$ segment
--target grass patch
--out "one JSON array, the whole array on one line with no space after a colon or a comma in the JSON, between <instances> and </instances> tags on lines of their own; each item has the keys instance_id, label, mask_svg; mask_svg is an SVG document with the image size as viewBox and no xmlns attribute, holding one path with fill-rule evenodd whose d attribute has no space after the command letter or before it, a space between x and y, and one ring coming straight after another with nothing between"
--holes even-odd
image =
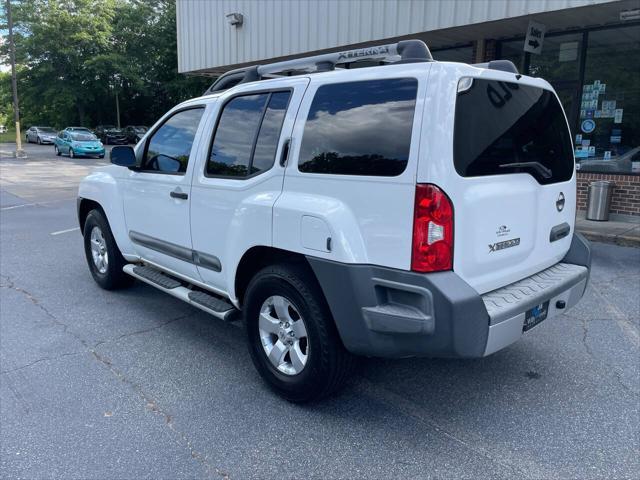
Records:
<instances>
[{"instance_id":1,"label":"grass patch","mask_svg":"<svg viewBox=\"0 0 640 480\"><path fill-rule=\"evenodd\" d=\"M0 143L15 143L15 128L9 128L9 130L8 131L4 133L0 133Z\"/></svg>"}]
</instances>

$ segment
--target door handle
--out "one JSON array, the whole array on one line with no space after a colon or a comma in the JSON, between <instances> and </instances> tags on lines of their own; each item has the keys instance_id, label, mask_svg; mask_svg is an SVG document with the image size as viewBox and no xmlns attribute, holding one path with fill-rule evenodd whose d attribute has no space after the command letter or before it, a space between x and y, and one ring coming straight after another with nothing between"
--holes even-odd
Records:
<instances>
[{"instance_id":1,"label":"door handle","mask_svg":"<svg viewBox=\"0 0 640 480\"><path fill-rule=\"evenodd\" d=\"M188 194L183 192L177 191L171 191L170 194L171 197L174 198L185 200L189 199L188 198Z\"/></svg>"},{"instance_id":2,"label":"door handle","mask_svg":"<svg viewBox=\"0 0 640 480\"><path fill-rule=\"evenodd\" d=\"M282 151L279 164L283 167L286 165L288 158L290 149L291 139L292 138L287 138L289 139L286 139L283 145Z\"/></svg>"}]
</instances>

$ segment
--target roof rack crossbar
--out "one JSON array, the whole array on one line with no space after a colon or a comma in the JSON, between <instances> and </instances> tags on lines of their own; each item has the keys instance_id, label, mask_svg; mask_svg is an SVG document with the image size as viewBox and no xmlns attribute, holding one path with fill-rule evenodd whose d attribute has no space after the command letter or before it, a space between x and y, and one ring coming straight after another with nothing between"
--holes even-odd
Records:
<instances>
[{"instance_id":1,"label":"roof rack crossbar","mask_svg":"<svg viewBox=\"0 0 640 480\"><path fill-rule=\"evenodd\" d=\"M224 74L215 81L204 94L208 94L227 89L238 84L260 80L265 77L272 77L282 75L288 75L294 72L312 72L327 71L335 69L336 65L347 64L365 60L382 62L407 63L433 61L432 55L425 43L420 40L404 40L394 44L381 45L312 56L255 66L243 69L233 70Z\"/></svg>"},{"instance_id":2,"label":"roof rack crossbar","mask_svg":"<svg viewBox=\"0 0 640 480\"><path fill-rule=\"evenodd\" d=\"M392 62L399 61L408 62L432 61L433 59L427 46L421 40L407 40L396 43L330 53L262 65L258 65L258 72L260 76L271 75L291 70L316 70L320 64L325 71L329 65L333 66L365 60L379 61L384 60Z\"/></svg>"}]
</instances>

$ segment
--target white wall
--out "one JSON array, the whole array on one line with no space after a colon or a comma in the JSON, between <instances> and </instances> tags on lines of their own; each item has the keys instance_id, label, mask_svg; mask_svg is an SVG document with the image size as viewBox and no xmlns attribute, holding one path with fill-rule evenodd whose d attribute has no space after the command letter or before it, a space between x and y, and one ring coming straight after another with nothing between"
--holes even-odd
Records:
<instances>
[{"instance_id":1,"label":"white wall","mask_svg":"<svg viewBox=\"0 0 640 480\"><path fill-rule=\"evenodd\" d=\"M380 39L550 11L610 2L612 0L340 0L177 0L178 65L180 73L226 66ZM244 14L244 25L239 28L229 25L224 15L234 12Z\"/></svg>"}]
</instances>

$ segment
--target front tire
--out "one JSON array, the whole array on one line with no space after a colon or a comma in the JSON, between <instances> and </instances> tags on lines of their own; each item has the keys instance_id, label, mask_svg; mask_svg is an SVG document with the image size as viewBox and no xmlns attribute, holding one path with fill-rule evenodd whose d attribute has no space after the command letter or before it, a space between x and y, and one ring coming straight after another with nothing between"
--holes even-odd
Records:
<instances>
[{"instance_id":1,"label":"front tire","mask_svg":"<svg viewBox=\"0 0 640 480\"><path fill-rule=\"evenodd\" d=\"M129 287L133 282L133 278L123 272L123 268L127 263L118 248L104 213L100 210L94 209L87 216L83 230L85 255L91 274L98 285L104 289L111 290Z\"/></svg>"},{"instance_id":2,"label":"front tire","mask_svg":"<svg viewBox=\"0 0 640 480\"><path fill-rule=\"evenodd\" d=\"M256 274L248 286L244 308L249 348L254 365L262 377L273 390L288 400L299 403L317 400L332 394L343 386L352 371L354 358L343 346L330 312L316 279L306 265L281 264L267 267Z\"/></svg>"},{"instance_id":3,"label":"front tire","mask_svg":"<svg viewBox=\"0 0 640 480\"><path fill-rule=\"evenodd\" d=\"M69 157L73 159L76 156L74 151L73 148L69 148Z\"/></svg>"},{"instance_id":4,"label":"front tire","mask_svg":"<svg viewBox=\"0 0 640 480\"><path fill-rule=\"evenodd\" d=\"M42 145L42 142L40 137L37 137L37 141L36 141L38 145Z\"/></svg>"},{"instance_id":5,"label":"front tire","mask_svg":"<svg viewBox=\"0 0 640 480\"><path fill-rule=\"evenodd\" d=\"M56 144L54 147L54 148L56 156L61 156L61 152L57 146Z\"/></svg>"}]
</instances>

